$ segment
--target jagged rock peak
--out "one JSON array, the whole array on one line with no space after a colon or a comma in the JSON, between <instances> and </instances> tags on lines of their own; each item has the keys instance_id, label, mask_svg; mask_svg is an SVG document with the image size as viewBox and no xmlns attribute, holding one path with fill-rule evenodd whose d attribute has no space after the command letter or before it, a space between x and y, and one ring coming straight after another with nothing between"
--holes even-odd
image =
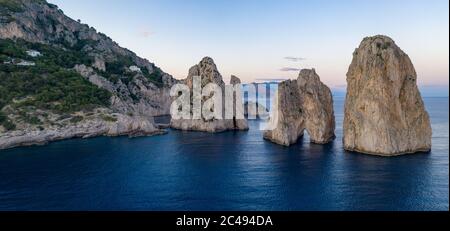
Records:
<instances>
[{"instance_id":1,"label":"jagged rock peak","mask_svg":"<svg viewBox=\"0 0 450 231\"><path fill-rule=\"evenodd\" d=\"M302 69L299 74L298 79L298 80L309 81L320 81L320 77L317 74L314 68L310 69Z\"/></svg>"},{"instance_id":2,"label":"jagged rock peak","mask_svg":"<svg viewBox=\"0 0 450 231\"><path fill-rule=\"evenodd\" d=\"M241 80L237 77L233 75L231 75L230 82L231 85L240 84L241 84Z\"/></svg>"},{"instance_id":3,"label":"jagged rock peak","mask_svg":"<svg viewBox=\"0 0 450 231\"><path fill-rule=\"evenodd\" d=\"M213 132L220 132L228 130L248 130L248 125L246 120L234 117L234 119L225 119L223 118L219 119L215 118L206 120L202 117L201 119L171 119L171 127L177 129L183 130ZM194 77L199 76L201 77L201 87L203 87L210 83L216 83L222 90L222 105L223 109L222 113L224 116L225 104L224 94L225 84L221 75L217 69L217 67L212 58L208 57L204 57L199 63L190 68L187 78L184 81L189 88L193 91ZM202 105L212 97L197 97L192 93L190 96L192 101L200 100ZM242 96L237 96L233 95L233 108L235 108L236 104L242 104Z\"/></svg>"},{"instance_id":4,"label":"jagged rock peak","mask_svg":"<svg viewBox=\"0 0 450 231\"><path fill-rule=\"evenodd\" d=\"M215 64L213 59L209 57L204 57L199 63L193 66L189 69L189 72L186 80L187 84L191 89L192 87L193 81L193 77L198 76L200 76L202 80L202 86L204 86L208 83L215 83L223 87L225 84L222 77L217 68L216 64Z\"/></svg>"}]
</instances>

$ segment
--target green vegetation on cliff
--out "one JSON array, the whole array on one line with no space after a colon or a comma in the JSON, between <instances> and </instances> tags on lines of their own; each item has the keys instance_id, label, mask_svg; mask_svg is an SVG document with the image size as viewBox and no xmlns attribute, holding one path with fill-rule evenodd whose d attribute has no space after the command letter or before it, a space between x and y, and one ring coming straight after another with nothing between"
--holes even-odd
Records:
<instances>
[{"instance_id":1,"label":"green vegetation on cliff","mask_svg":"<svg viewBox=\"0 0 450 231\"><path fill-rule=\"evenodd\" d=\"M162 77L163 75L161 69L157 68L150 74L147 69L143 69L142 71L145 77L151 82L157 85L158 86L162 86Z\"/></svg>"},{"instance_id":2,"label":"green vegetation on cliff","mask_svg":"<svg viewBox=\"0 0 450 231\"><path fill-rule=\"evenodd\" d=\"M0 125L1 125L7 130L14 130L16 126L15 125L15 124L11 122L7 116L1 111L0 112Z\"/></svg>"},{"instance_id":3,"label":"green vegetation on cliff","mask_svg":"<svg viewBox=\"0 0 450 231\"><path fill-rule=\"evenodd\" d=\"M163 88L166 77L164 72L151 63L139 57L134 53L121 47L106 35L98 32L92 27L70 19L55 5L51 4L44 0L0 0L0 27L5 28L0 36L0 131L19 129L45 129L49 126L65 126L68 118L72 124L87 119L79 116L91 113L95 114L103 110L92 110L100 108L107 108L112 111L125 112L134 108L122 104L142 104L144 99L152 102L148 107L159 107L164 99L150 99L144 91L148 90L153 91L155 86ZM113 94L121 103L115 105L109 105ZM107 121L113 121L117 118L107 117L102 118ZM167 85L172 82L168 75ZM105 88L100 88L95 85L100 84ZM105 78L99 78L95 73Z\"/></svg>"},{"instance_id":4,"label":"green vegetation on cliff","mask_svg":"<svg viewBox=\"0 0 450 231\"><path fill-rule=\"evenodd\" d=\"M101 89L94 85L77 73L69 69L76 64L89 64L92 60L81 52L69 51L42 44L35 44L22 41L0 40L0 56L2 60L11 59L24 59L35 62L35 66L21 66L10 64L0 64L0 109L9 104L11 104L16 107L31 106L42 109L52 110L56 112L71 112L91 109L100 106L108 106L111 95L108 91ZM28 49L38 50L42 55L34 58L25 54Z\"/></svg>"},{"instance_id":5,"label":"green vegetation on cliff","mask_svg":"<svg viewBox=\"0 0 450 231\"><path fill-rule=\"evenodd\" d=\"M2 11L6 11L19 12L23 10L22 5L19 1L15 0L0 0L0 8Z\"/></svg>"},{"instance_id":6,"label":"green vegetation on cliff","mask_svg":"<svg viewBox=\"0 0 450 231\"><path fill-rule=\"evenodd\" d=\"M23 10L22 6L20 2L16 0L0 0L0 23L8 23L14 20L11 15L11 13L20 12Z\"/></svg>"},{"instance_id":7,"label":"green vegetation on cliff","mask_svg":"<svg viewBox=\"0 0 450 231\"><path fill-rule=\"evenodd\" d=\"M127 69L131 66L135 65L131 57L119 56L114 61L105 63L106 68L106 72L99 72L99 74L105 77L111 81L115 83L120 78L123 83L127 84L132 81L135 74ZM148 68L141 68L142 74L151 82L156 85L160 87L163 85L162 78L162 72L159 68L155 68L155 70L151 73L149 73Z\"/></svg>"},{"instance_id":8,"label":"green vegetation on cliff","mask_svg":"<svg viewBox=\"0 0 450 231\"><path fill-rule=\"evenodd\" d=\"M110 93L92 84L77 73L73 71L66 70L59 68L44 68L39 66L31 67L21 67L10 65L2 65L0 68L0 107L10 104L14 99L18 100L15 103L16 106L33 106L37 108L53 110L59 112L72 112L86 109L90 109L96 106L109 106Z\"/></svg>"},{"instance_id":9,"label":"green vegetation on cliff","mask_svg":"<svg viewBox=\"0 0 450 231\"><path fill-rule=\"evenodd\" d=\"M6 57L17 58L35 61L36 63L46 67L54 67L73 68L77 64L82 64L89 65L93 62L93 58L87 55L86 53L76 49L67 49L57 48L53 46L48 45L39 43L32 43L21 40L0 39L0 60L4 59L5 61ZM38 57L34 57L28 56L26 52L28 50L34 50L38 51L43 55Z\"/></svg>"}]
</instances>

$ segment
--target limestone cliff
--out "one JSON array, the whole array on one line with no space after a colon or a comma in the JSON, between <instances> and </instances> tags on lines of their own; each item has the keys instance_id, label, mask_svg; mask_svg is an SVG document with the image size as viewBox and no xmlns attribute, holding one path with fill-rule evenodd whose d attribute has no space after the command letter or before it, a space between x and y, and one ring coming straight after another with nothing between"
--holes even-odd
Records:
<instances>
[{"instance_id":1,"label":"limestone cliff","mask_svg":"<svg viewBox=\"0 0 450 231\"><path fill-rule=\"evenodd\" d=\"M44 1L22 0L10 0L16 5L18 9L2 9L9 20L0 21L0 39L21 39L34 43L42 43L68 50L78 50L91 59L90 65L97 75L105 77L110 83L111 88L106 89L114 93L112 99L113 103L112 108L125 113L156 115L169 114L170 105L168 94L169 88L177 81L144 58L139 57L133 52L121 47L109 37L97 31L93 28L69 18L57 6ZM134 66L143 71L131 71L130 66ZM80 72L89 80L92 72L88 77L85 72ZM74 70L80 71L80 67Z\"/></svg>"},{"instance_id":2,"label":"limestone cliff","mask_svg":"<svg viewBox=\"0 0 450 231\"><path fill-rule=\"evenodd\" d=\"M360 45L353 53L353 59L347 74L347 93L345 107L344 130L344 149L352 151L387 156L424 151L429 151L431 147L431 127L429 118L417 86L417 75L410 59L396 44L392 39L386 36L379 35L371 37L364 38Z\"/></svg>"},{"instance_id":3,"label":"limestone cliff","mask_svg":"<svg viewBox=\"0 0 450 231\"><path fill-rule=\"evenodd\" d=\"M72 127L82 128L93 123L97 124L98 132L93 129L81 130L85 137L85 133L110 135L104 128L115 125L108 119L114 114L117 120L116 124L122 124L124 128L121 133L137 134L140 128L143 134L159 134L160 130L154 126L133 126L137 123L145 124L152 123L152 116L165 115L170 113L171 98L169 94L170 88L177 81L154 64L119 45L106 35L98 32L94 28L68 17L58 7L43 0L6 0L0 2L0 78L15 81L0 82L0 148L30 143L43 143L32 141L38 139L49 141L66 137L78 137L80 132ZM25 131L36 136L29 136L18 131ZM62 134L49 136L44 135L58 132ZM27 89L21 86L32 86ZM66 123L66 118L72 122ZM15 135L19 139L12 139Z\"/></svg>"}]
</instances>

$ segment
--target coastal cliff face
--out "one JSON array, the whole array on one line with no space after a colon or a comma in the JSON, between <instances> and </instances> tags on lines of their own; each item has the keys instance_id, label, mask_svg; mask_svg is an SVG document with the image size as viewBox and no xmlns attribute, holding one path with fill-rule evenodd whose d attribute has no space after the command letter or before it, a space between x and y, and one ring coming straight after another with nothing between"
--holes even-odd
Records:
<instances>
[{"instance_id":1,"label":"coastal cliff face","mask_svg":"<svg viewBox=\"0 0 450 231\"><path fill-rule=\"evenodd\" d=\"M5 81L0 82L0 149L27 143L41 143L33 140L45 140L45 142L66 137L86 137L92 135L112 135L108 128L116 126L121 127L119 134L136 134L136 129L141 129L143 134L158 134L162 132L154 126L144 125L152 122L151 116L165 115L169 114L171 105L170 88L177 81L154 64L121 47L110 38L90 27L66 16L58 7L43 0L6 0L0 2L0 75ZM82 130L89 125L93 128ZM143 125L135 127L136 122ZM66 123L67 118L71 123ZM47 136L54 133L60 134ZM23 135L20 131L26 131Z\"/></svg>"},{"instance_id":2,"label":"coastal cliff face","mask_svg":"<svg viewBox=\"0 0 450 231\"><path fill-rule=\"evenodd\" d=\"M171 97L170 96L170 88L176 80L171 79L169 83L163 84L154 84L151 79L149 79L141 73L135 73L131 81L126 84L120 80L115 83L110 81L95 71L95 68L81 64L74 67L74 70L87 79L93 84L100 88L108 90L112 95L110 101L112 110L125 114L130 114L144 116L157 116L170 114Z\"/></svg>"},{"instance_id":3,"label":"coastal cliff face","mask_svg":"<svg viewBox=\"0 0 450 231\"><path fill-rule=\"evenodd\" d=\"M190 131L219 132L230 130L248 130L247 120L243 119L225 119L224 115L221 119L214 118L210 119L205 119L203 115L200 119L171 119L171 127L177 129ZM190 91L191 104L196 100L193 93L194 83L194 77L198 76L201 77L201 87L202 89L210 83L218 84L222 91L222 111L225 112L225 102L224 95L225 84L212 58L206 57L200 61L200 63L190 68L188 76L183 82L189 87ZM234 95L233 105L243 102L240 100L236 100L236 98L242 99L242 96L238 96ZM201 105L204 105L205 101L210 100L212 96L201 97ZM231 80L234 83L241 82L235 75ZM191 109L191 111L191 117L193 114Z\"/></svg>"},{"instance_id":4,"label":"coastal cliff face","mask_svg":"<svg viewBox=\"0 0 450 231\"><path fill-rule=\"evenodd\" d=\"M426 111L419 91L417 87L417 75L409 57L399 48L391 38L379 35L377 36L364 38L360 45L353 54L353 59L347 74L347 93L345 105L344 130L343 146L346 150L378 155L389 156L430 150L432 132L429 117Z\"/></svg>"},{"instance_id":5,"label":"coastal cliff face","mask_svg":"<svg viewBox=\"0 0 450 231\"><path fill-rule=\"evenodd\" d=\"M270 123L276 127L272 130L268 130L264 132L264 138L278 144L288 146L297 142L298 138L302 136L306 129L312 142L322 144L327 143L335 138L334 132L335 126L335 121L333 107L333 101L330 89L320 81L319 77L316 73L314 69L302 69L297 80L289 80L281 82L278 87L278 92L274 101L274 106L277 110L273 112L270 119Z\"/></svg>"}]
</instances>

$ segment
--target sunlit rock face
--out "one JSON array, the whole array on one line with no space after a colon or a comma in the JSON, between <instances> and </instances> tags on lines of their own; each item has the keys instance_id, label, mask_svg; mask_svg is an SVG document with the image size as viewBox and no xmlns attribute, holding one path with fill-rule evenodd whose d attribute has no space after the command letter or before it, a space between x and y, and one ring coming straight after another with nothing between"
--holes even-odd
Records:
<instances>
[{"instance_id":1,"label":"sunlit rock face","mask_svg":"<svg viewBox=\"0 0 450 231\"><path fill-rule=\"evenodd\" d=\"M343 143L346 150L378 155L389 156L430 150L432 132L429 118L417 86L417 75L409 57L395 43L392 39L386 36L377 36L364 38L360 45L353 53L353 59L347 74L347 93L345 106L344 131Z\"/></svg>"},{"instance_id":2,"label":"sunlit rock face","mask_svg":"<svg viewBox=\"0 0 450 231\"><path fill-rule=\"evenodd\" d=\"M297 80L289 80L281 82L278 87L278 92L274 101L274 109L276 109L271 116L270 122L274 127L274 129L265 131L264 138L278 144L288 146L297 142L298 138L303 136L305 129L308 132L311 142L322 144L332 141L335 137L334 133L335 123L332 94L329 88L321 82L319 77L314 69L302 69Z\"/></svg>"},{"instance_id":3,"label":"sunlit rock face","mask_svg":"<svg viewBox=\"0 0 450 231\"><path fill-rule=\"evenodd\" d=\"M225 113L222 113L222 119L213 118L211 119L205 119L202 115L200 119L171 119L171 127L177 129L190 131L219 132L230 130L248 130L248 125L246 119L239 119L236 115L234 110L233 119L226 119ZM201 83L200 85L202 89L211 83L217 84L221 89L223 94L222 97L222 111L225 112L225 84L222 77L217 68L212 58L206 57L200 61L200 63L190 68L189 73L186 79L182 81L189 87L191 94L191 105L196 100L196 96L192 93L194 89L194 77L198 76L201 77ZM242 104L242 95L233 95L233 108L236 108L236 103ZM210 100L212 96L202 96L200 101L202 106L208 100ZM232 75L231 83L236 84L240 83L240 79ZM191 116L193 114L191 110ZM243 111L242 116L243 118Z\"/></svg>"}]
</instances>

